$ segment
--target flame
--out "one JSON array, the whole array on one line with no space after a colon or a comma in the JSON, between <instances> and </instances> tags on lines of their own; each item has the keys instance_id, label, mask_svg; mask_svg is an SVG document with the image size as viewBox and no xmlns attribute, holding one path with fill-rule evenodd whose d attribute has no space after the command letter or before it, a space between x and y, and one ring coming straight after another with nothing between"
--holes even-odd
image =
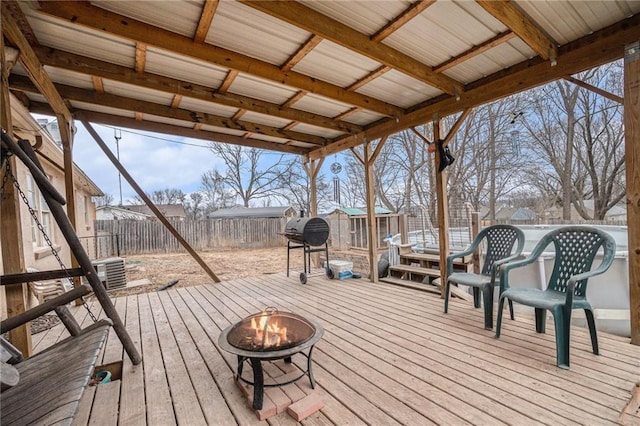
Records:
<instances>
[{"instance_id":1,"label":"flame","mask_svg":"<svg viewBox=\"0 0 640 426\"><path fill-rule=\"evenodd\" d=\"M260 343L264 342L263 346L266 348L279 345L287 342L287 327L281 327L279 321L274 319L270 319L270 315L266 312L262 312L261 316L256 321L256 318L251 318L250 326L255 332L255 340Z\"/></svg>"}]
</instances>

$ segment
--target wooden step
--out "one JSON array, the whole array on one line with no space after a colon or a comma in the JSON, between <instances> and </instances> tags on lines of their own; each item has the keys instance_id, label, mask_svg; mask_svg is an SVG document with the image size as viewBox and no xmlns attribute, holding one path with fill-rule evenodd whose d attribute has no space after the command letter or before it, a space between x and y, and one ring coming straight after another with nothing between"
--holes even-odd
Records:
<instances>
[{"instance_id":1,"label":"wooden step","mask_svg":"<svg viewBox=\"0 0 640 426\"><path fill-rule=\"evenodd\" d=\"M405 287L427 292L438 294L440 294L440 287L429 284L425 284L417 283L414 281L404 280L399 278L393 277L384 277L379 279L381 283L382 282L388 283L393 285Z\"/></svg>"},{"instance_id":2,"label":"wooden step","mask_svg":"<svg viewBox=\"0 0 640 426\"><path fill-rule=\"evenodd\" d=\"M390 271L394 271L406 273L410 273L416 275L427 276L440 277L440 269L426 268L415 266L399 264L388 267Z\"/></svg>"},{"instance_id":3,"label":"wooden step","mask_svg":"<svg viewBox=\"0 0 640 426\"><path fill-rule=\"evenodd\" d=\"M404 259L414 260L417 261L421 261L440 262L440 257L436 254L414 253L408 253L406 254L401 254L400 257ZM466 256L462 258L458 258L454 259L454 264L468 264L471 260L471 256Z\"/></svg>"}]
</instances>

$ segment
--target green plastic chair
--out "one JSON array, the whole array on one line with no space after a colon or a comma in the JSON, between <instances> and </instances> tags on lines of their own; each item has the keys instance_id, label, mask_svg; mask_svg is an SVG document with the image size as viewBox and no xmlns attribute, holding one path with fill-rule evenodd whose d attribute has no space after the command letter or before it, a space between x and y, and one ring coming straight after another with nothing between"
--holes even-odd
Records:
<instances>
[{"instance_id":1,"label":"green plastic chair","mask_svg":"<svg viewBox=\"0 0 640 426\"><path fill-rule=\"evenodd\" d=\"M444 312L448 313L448 307L451 283L473 287L474 305L475 309L480 307L480 292L483 296L484 308L484 327L489 330L493 328L493 311L494 289L497 285L496 273L501 264L517 259L523 250L525 238L523 232L517 227L510 225L494 225L481 230L467 250L448 256L447 261L447 280L445 290L445 299ZM485 259L480 274L463 272L464 273L453 273L453 259L464 257L473 253L484 239L487 243ZM511 315L513 319L513 309L510 303Z\"/></svg>"},{"instance_id":2,"label":"green plastic chair","mask_svg":"<svg viewBox=\"0 0 640 426\"><path fill-rule=\"evenodd\" d=\"M505 300L516 302L535 308L536 332L545 333L546 311L550 310L554 318L556 341L557 362L558 368L569 369L569 362L571 314L573 309L584 309L586 316L591 338L593 353L599 354L598 343L593 310L586 298L588 278L605 273L612 263L615 255L615 241L610 235L601 230L585 226L569 226L554 230L545 235L534 248L530 256L525 259L502 266L500 280L501 291L496 330L496 337L500 337L503 304ZM555 249L555 258L553 270L546 290L531 288L509 288L509 271L535 262L551 243ZM591 269L596 254L602 247L604 251L603 259L597 269Z\"/></svg>"}]
</instances>

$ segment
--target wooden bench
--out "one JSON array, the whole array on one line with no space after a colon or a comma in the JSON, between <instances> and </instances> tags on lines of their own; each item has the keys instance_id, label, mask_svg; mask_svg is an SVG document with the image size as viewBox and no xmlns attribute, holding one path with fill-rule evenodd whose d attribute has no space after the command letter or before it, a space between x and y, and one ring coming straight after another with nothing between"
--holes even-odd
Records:
<instances>
[{"instance_id":1,"label":"wooden bench","mask_svg":"<svg viewBox=\"0 0 640 426\"><path fill-rule=\"evenodd\" d=\"M2 407L1 425L51 424L70 425L78 409L80 400L93 374L96 362L111 327L111 321L107 319L99 321L81 331L80 335L72 336L21 362L14 365L19 374L18 384L0 393L0 403Z\"/></svg>"}]
</instances>

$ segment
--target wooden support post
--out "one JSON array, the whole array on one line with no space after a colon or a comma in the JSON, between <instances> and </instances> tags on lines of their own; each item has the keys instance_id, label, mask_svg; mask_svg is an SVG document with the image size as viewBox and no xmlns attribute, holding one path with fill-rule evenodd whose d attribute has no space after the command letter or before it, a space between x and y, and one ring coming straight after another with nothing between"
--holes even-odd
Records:
<instances>
[{"instance_id":1,"label":"wooden support post","mask_svg":"<svg viewBox=\"0 0 640 426\"><path fill-rule=\"evenodd\" d=\"M471 215L471 219L472 237L471 241L475 240L481 229L480 220L480 216L479 212L473 212ZM481 271L480 268L480 251L478 248L473 254L472 260L473 264L473 272L479 275Z\"/></svg>"},{"instance_id":2,"label":"wooden support post","mask_svg":"<svg viewBox=\"0 0 640 426\"><path fill-rule=\"evenodd\" d=\"M437 212L439 235L440 268L441 298L444 298L444 291L447 278L446 273L447 266L446 261L449 254L449 219L447 185L447 173L446 169L441 172L439 170L442 159L440 155L440 150L436 149L435 154L436 193L437 195ZM433 122L434 141L438 142L441 138L440 118L436 116Z\"/></svg>"},{"instance_id":3,"label":"wooden support post","mask_svg":"<svg viewBox=\"0 0 640 426\"><path fill-rule=\"evenodd\" d=\"M377 254L376 239L377 230L375 216L375 204L374 181L373 171L374 159L371 159L371 149L370 142L366 141L364 145L364 159L366 194L367 216L367 228L368 250L368 254L370 266L370 280L375 283L378 282Z\"/></svg>"},{"instance_id":4,"label":"wooden support post","mask_svg":"<svg viewBox=\"0 0 640 426\"><path fill-rule=\"evenodd\" d=\"M4 185L0 202L0 225L3 273L19 273L25 270L20 208L21 204L19 196L9 178ZM0 32L0 75L1 81L0 86L0 118L1 128L6 130L8 135L12 135L12 125L8 76L8 67L6 62L3 28ZM25 312L27 304L27 287L23 284L18 284L5 287L5 292L8 316L12 317ZM32 352L30 325L27 323L9 333L9 340L26 356L30 356ZM15 175L17 162L14 156L6 160ZM4 183L6 169L3 164L2 177Z\"/></svg>"},{"instance_id":5,"label":"wooden support post","mask_svg":"<svg viewBox=\"0 0 640 426\"><path fill-rule=\"evenodd\" d=\"M308 217L315 217L318 215L317 200L317 175L324 161L324 157L319 160L311 160L307 163L305 163L305 169L309 177L310 184L309 205ZM316 252L311 254L311 259L315 268L320 266L320 252ZM330 259L326 259L327 263Z\"/></svg>"},{"instance_id":6,"label":"wooden support post","mask_svg":"<svg viewBox=\"0 0 640 426\"><path fill-rule=\"evenodd\" d=\"M625 79L624 90L625 149L627 196L628 249L629 261L629 288L631 332L631 344L640 345L640 175L638 171L640 167L640 40L625 47L624 70Z\"/></svg>"},{"instance_id":7,"label":"wooden support post","mask_svg":"<svg viewBox=\"0 0 640 426\"><path fill-rule=\"evenodd\" d=\"M408 242L408 231L409 227L408 222L408 215L406 214L402 214L399 218L399 231L401 238L401 244L407 244Z\"/></svg>"},{"instance_id":8,"label":"wooden support post","mask_svg":"<svg viewBox=\"0 0 640 426\"><path fill-rule=\"evenodd\" d=\"M133 178L111 152L105 143L88 121L81 117L81 121L85 127L105 154L131 186L159 220L172 234L185 249L203 269L215 283L221 282L215 274L184 238L180 234L170 223L162 213L149 198Z\"/></svg>"},{"instance_id":9,"label":"wooden support post","mask_svg":"<svg viewBox=\"0 0 640 426\"><path fill-rule=\"evenodd\" d=\"M70 249L74 254L85 274L87 280L91 286L107 317L111 319L113 326L115 332L134 365L139 364L142 360L135 346L102 283L99 278L97 273L68 218L64 209L61 204L54 199L54 196L47 191L41 190L42 194L50 209L51 213L54 218ZM23 141L18 148L11 149L15 152L21 148L38 168L42 168L30 144ZM36 182L42 190L40 179L36 178Z\"/></svg>"}]
</instances>

